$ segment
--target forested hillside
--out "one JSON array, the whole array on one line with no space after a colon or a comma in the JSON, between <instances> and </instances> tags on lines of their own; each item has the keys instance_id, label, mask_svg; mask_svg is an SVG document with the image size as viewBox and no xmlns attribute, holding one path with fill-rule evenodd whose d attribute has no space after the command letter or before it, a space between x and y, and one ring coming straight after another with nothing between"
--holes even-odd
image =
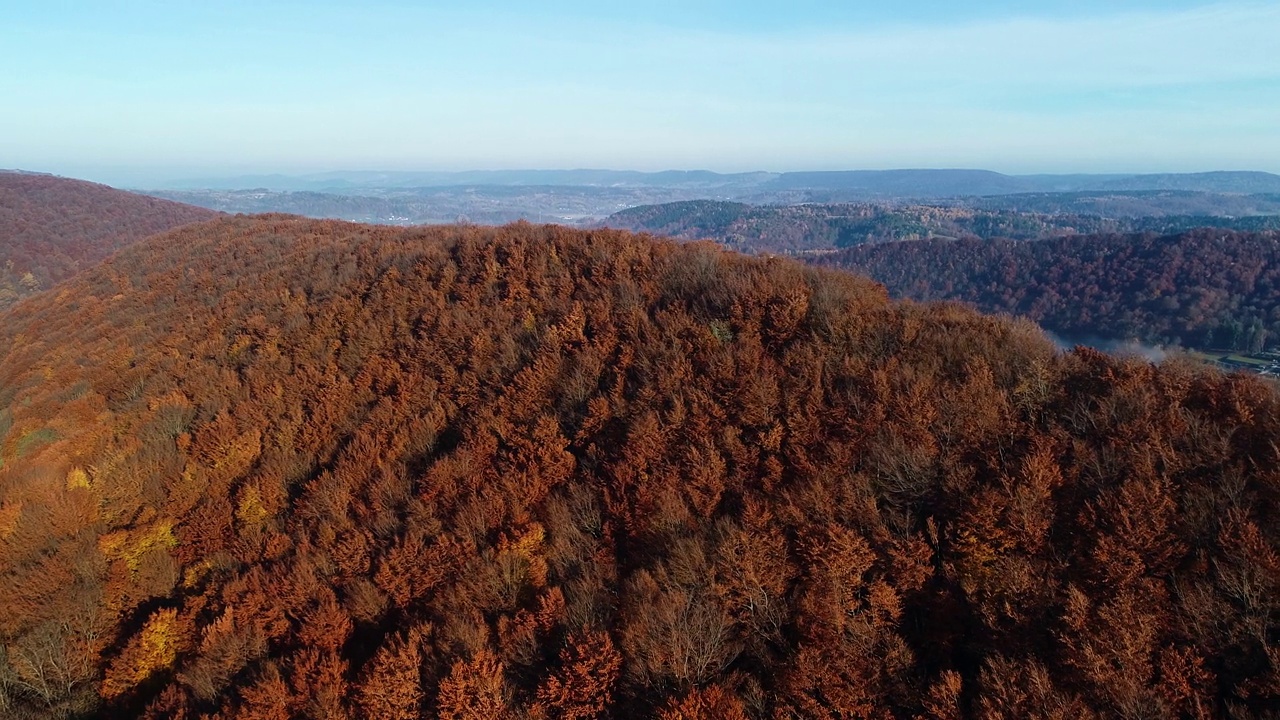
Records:
<instances>
[{"instance_id":1,"label":"forested hillside","mask_svg":"<svg viewBox=\"0 0 1280 720\"><path fill-rule=\"evenodd\" d=\"M1246 233L1202 229L1177 235L1157 236L1153 234L1072 236L1027 243L998 240L927 241L858 247L817 259L819 263L864 273L885 284L893 296L925 300L948 299L968 302L985 311L1023 315L1058 333L1116 338L1138 338L1146 342L1254 351L1280 341L1280 232Z\"/></svg>"},{"instance_id":2,"label":"forested hillside","mask_svg":"<svg viewBox=\"0 0 1280 720\"><path fill-rule=\"evenodd\" d=\"M1132 197L1081 193L1051 193L1047 194L958 199L947 204L929 205L904 203L872 204L837 203L758 206L732 202L704 200L635 207L617 212L602 222L605 226L690 239L711 239L737 250L758 253L814 253L869 243L938 238L947 239L966 238L1036 240L1079 234L1140 232L1175 233L1206 227L1251 231L1280 230L1280 202L1264 196L1203 196L1192 193L1134 193ZM1215 204L1221 208L1239 204L1242 216L1215 216L1203 211ZM1254 214L1263 209L1273 214Z\"/></svg>"},{"instance_id":3,"label":"forested hillside","mask_svg":"<svg viewBox=\"0 0 1280 720\"><path fill-rule=\"evenodd\" d=\"M52 176L0 171L0 309L39 289L45 289L137 240L185 224L213 218L217 214L204 209L117 190L102 185Z\"/></svg>"},{"instance_id":4,"label":"forested hillside","mask_svg":"<svg viewBox=\"0 0 1280 720\"><path fill-rule=\"evenodd\" d=\"M615 232L541 227L399 229L271 217L223 219L157 236L0 315L0 715L5 717L288 718L939 718L1268 717L1280 702L1280 446L1280 402L1260 381L1175 365L1159 367L1084 350L1060 355L1033 324L987 317L954 305L893 304L878 285L848 274Z\"/></svg>"}]
</instances>

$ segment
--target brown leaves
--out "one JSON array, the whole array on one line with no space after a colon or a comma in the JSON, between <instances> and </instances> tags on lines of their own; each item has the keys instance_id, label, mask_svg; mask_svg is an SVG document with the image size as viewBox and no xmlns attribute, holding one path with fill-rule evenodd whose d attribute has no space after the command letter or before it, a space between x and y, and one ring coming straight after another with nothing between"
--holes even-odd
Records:
<instances>
[{"instance_id":1,"label":"brown leaves","mask_svg":"<svg viewBox=\"0 0 1280 720\"><path fill-rule=\"evenodd\" d=\"M436 701L438 717L442 720L504 720L509 717L508 693L501 661L489 651L480 651L469 661L459 661L453 664L448 676L441 683Z\"/></svg>"},{"instance_id":2,"label":"brown leaves","mask_svg":"<svg viewBox=\"0 0 1280 720\"><path fill-rule=\"evenodd\" d=\"M622 656L615 648L607 633L595 632L582 636L572 636L560 653L560 670L549 677L537 690L537 700L547 708L548 717L559 720L591 720L604 716L611 704L622 663Z\"/></svg>"},{"instance_id":3,"label":"brown leaves","mask_svg":"<svg viewBox=\"0 0 1280 720\"><path fill-rule=\"evenodd\" d=\"M674 699L658 712L657 717L661 720L747 720L748 716L742 702L732 694L718 685L713 684L704 688L699 688L678 699Z\"/></svg>"},{"instance_id":4,"label":"brown leaves","mask_svg":"<svg viewBox=\"0 0 1280 720\"><path fill-rule=\"evenodd\" d=\"M446 536L429 545L418 533L410 533L391 549L379 564L375 579L380 589L387 593L396 604L403 607L427 594L455 570L468 553L468 548Z\"/></svg>"},{"instance_id":5,"label":"brown leaves","mask_svg":"<svg viewBox=\"0 0 1280 720\"><path fill-rule=\"evenodd\" d=\"M881 289L852 278L621 235L528 226L397 230L278 218L226 220L86 273L59 302L94 294L120 301L84 301L84 323L51 323L59 309L34 298L0 337L27 336L0 364L0 689L20 715L66 697L100 695L99 714L293 718L602 718L617 714L674 718L1085 717L1156 711L1192 716L1263 710L1277 696L1275 630L1280 563L1274 530L1276 401L1258 386L1119 361L1098 353L1058 356L1032 329L951 306L889 306ZM44 427L67 435L19 458L20 439Z\"/></svg>"},{"instance_id":6,"label":"brown leaves","mask_svg":"<svg viewBox=\"0 0 1280 720\"><path fill-rule=\"evenodd\" d=\"M290 720L289 702L290 698L289 691L274 664L269 664L256 681L241 692L242 702L234 717L244 720Z\"/></svg>"},{"instance_id":7,"label":"brown leaves","mask_svg":"<svg viewBox=\"0 0 1280 720\"><path fill-rule=\"evenodd\" d=\"M421 685L422 654L417 639L411 635L408 639L398 636L390 637L379 649L363 672L356 694L356 701L364 717L392 720L416 720L420 715L424 694Z\"/></svg>"},{"instance_id":8,"label":"brown leaves","mask_svg":"<svg viewBox=\"0 0 1280 720\"><path fill-rule=\"evenodd\" d=\"M334 651L342 647L352 632L353 626L351 618L341 606L332 592L324 588L316 605L303 615L297 633L297 639L305 647Z\"/></svg>"}]
</instances>

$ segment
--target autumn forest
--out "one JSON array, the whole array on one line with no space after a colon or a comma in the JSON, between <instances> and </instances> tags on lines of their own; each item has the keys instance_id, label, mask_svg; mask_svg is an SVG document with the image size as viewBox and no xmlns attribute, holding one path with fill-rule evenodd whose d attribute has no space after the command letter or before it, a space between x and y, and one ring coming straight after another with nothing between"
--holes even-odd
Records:
<instances>
[{"instance_id":1,"label":"autumn forest","mask_svg":"<svg viewBox=\"0 0 1280 720\"><path fill-rule=\"evenodd\" d=\"M38 174L0 172L0 310L16 301L41 289L46 289L101 260L127 245L159 232L190 223L215 217L217 213L199 208L117 190L98 184Z\"/></svg>"},{"instance_id":2,"label":"autumn forest","mask_svg":"<svg viewBox=\"0 0 1280 720\"><path fill-rule=\"evenodd\" d=\"M858 246L818 258L817 263L863 273L885 284L894 296L922 300L960 300L984 310L1025 316L1056 332L1078 337L1137 338L1146 342L1185 347L1216 348L1257 352L1280 341L1280 232L1242 232L1203 228L1173 235L1139 234L1072 235L1029 242L1000 239L931 240Z\"/></svg>"},{"instance_id":3,"label":"autumn forest","mask_svg":"<svg viewBox=\"0 0 1280 720\"><path fill-rule=\"evenodd\" d=\"M1157 365L1082 348L1062 353L1032 321L989 316L956 304L892 301L883 285L846 271L622 232L529 224L392 228L275 215L186 217L166 203L139 216L177 229L107 248L51 289L29 288L0 306L0 716L20 720L63 718L576 720L627 719L1269 718L1280 708L1280 396L1264 380L1176 361ZM1255 250L1250 236L1202 240L1239 257ZM1150 237L1123 251L1147 258L1162 246Z\"/></svg>"}]
</instances>

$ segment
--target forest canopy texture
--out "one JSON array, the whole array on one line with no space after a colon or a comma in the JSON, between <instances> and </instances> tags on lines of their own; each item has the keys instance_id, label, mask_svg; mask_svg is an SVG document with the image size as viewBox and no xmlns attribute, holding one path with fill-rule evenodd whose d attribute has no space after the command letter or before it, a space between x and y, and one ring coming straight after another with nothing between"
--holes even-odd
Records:
<instances>
[{"instance_id":1,"label":"forest canopy texture","mask_svg":"<svg viewBox=\"0 0 1280 720\"><path fill-rule=\"evenodd\" d=\"M1268 717L1280 701L1279 402L1261 381L1178 365L1155 366L1084 350L1060 355L1032 323L990 318L956 306L891 303L880 285L843 273L612 231L580 232L554 227L392 229L274 216L215 220L150 239L0 315L0 657L0 715L6 717L287 718L1127 718Z\"/></svg>"},{"instance_id":2,"label":"forest canopy texture","mask_svg":"<svg viewBox=\"0 0 1280 720\"><path fill-rule=\"evenodd\" d=\"M80 270L89 267L125 246L151 235L186 224L214 218L217 213L204 209L118 190L99 184L45 175L0 171L0 310L32 292L49 288Z\"/></svg>"},{"instance_id":3,"label":"forest canopy texture","mask_svg":"<svg viewBox=\"0 0 1280 720\"><path fill-rule=\"evenodd\" d=\"M1257 352L1280 341L1280 232L1238 232L1204 228L1176 235L1132 234L1075 235L1029 242L1006 240L933 240L860 246L817 258L815 262L868 275L885 284L893 296L924 300L957 300L975 304L980 310L1023 315L1054 331L1075 337L1134 338L1153 343Z\"/></svg>"}]
</instances>

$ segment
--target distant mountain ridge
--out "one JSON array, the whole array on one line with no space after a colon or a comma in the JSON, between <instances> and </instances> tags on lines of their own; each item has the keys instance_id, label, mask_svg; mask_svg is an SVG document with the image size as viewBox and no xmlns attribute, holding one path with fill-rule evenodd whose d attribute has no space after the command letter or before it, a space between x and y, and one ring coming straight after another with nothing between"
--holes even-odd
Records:
<instances>
[{"instance_id":1,"label":"distant mountain ridge","mask_svg":"<svg viewBox=\"0 0 1280 720\"><path fill-rule=\"evenodd\" d=\"M1280 175L1257 171L1221 171L1190 173L1120 174L1048 174L1012 175L981 169L924 169L719 173L705 170L645 172L596 169L563 170L496 170L451 172L373 171L331 172L297 175L275 174L177 180L153 189L183 190L200 189L341 192L412 188L478 186L661 187L715 190L718 197L744 198L756 195L786 192L833 192L845 198L930 198L996 195L1039 192L1173 190L1230 193L1280 193Z\"/></svg>"},{"instance_id":2,"label":"distant mountain ridge","mask_svg":"<svg viewBox=\"0 0 1280 720\"><path fill-rule=\"evenodd\" d=\"M259 189L274 191L314 191L341 192L345 190L391 189L435 187L498 186L629 187L732 187L755 188L779 175L763 172L724 174L701 170L648 172L587 169L567 170L491 170L454 172L374 171L330 172L295 176L275 174L180 180L165 184L161 189L187 190L196 189L221 189L226 190Z\"/></svg>"}]
</instances>

